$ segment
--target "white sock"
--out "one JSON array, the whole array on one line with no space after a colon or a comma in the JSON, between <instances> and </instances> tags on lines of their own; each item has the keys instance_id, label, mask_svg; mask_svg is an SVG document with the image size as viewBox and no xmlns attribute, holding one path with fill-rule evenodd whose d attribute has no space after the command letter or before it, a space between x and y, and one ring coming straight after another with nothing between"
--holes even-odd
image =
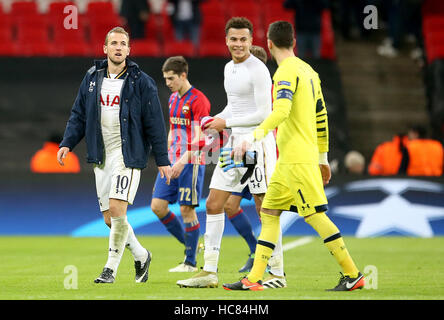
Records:
<instances>
[{"instance_id":1,"label":"white sock","mask_svg":"<svg viewBox=\"0 0 444 320\"><path fill-rule=\"evenodd\" d=\"M125 248L125 244L128 237L128 224L126 215L119 217L111 217L111 227L109 239L109 244L108 259L105 267L114 270L114 276L116 275L119 264Z\"/></svg>"},{"instance_id":2,"label":"white sock","mask_svg":"<svg viewBox=\"0 0 444 320\"><path fill-rule=\"evenodd\" d=\"M142 263L146 260L147 256L147 252L145 248L141 245L136 237L134 232L133 229L129 223L128 224L128 235L126 243L126 248L128 248L131 252L133 256L135 261L141 261Z\"/></svg>"},{"instance_id":3,"label":"white sock","mask_svg":"<svg viewBox=\"0 0 444 320\"><path fill-rule=\"evenodd\" d=\"M206 214L206 231L204 235L204 244L205 248L204 253L204 259L205 263L203 269L204 271L211 272L217 272L218 261L221 242L224 230L225 218L224 212L219 214Z\"/></svg>"},{"instance_id":4,"label":"white sock","mask_svg":"<svg viewBox=\"0 0 444 320\"><path fill-rule=\"evenodd\" d=\"M280 231L279 237L274 250L268 262L268 264L270 267L270 272L274 275L282 277L284 276L284 265L283 258L282 237L282 231Z\"/></svg>"}]
</instances>

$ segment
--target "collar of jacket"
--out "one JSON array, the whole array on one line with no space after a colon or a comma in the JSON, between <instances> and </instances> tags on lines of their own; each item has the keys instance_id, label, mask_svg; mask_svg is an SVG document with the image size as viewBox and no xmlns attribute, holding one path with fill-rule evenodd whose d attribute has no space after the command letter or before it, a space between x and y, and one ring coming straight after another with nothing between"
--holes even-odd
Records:
<instances>
[{"instance_id":1,"label":"collar of jacket","mask_svg":"<svg viewBox=\"0 0 444 320\"><path fill-rule=\"evenodd\" d=\"M95 70L93 71L98 71L102 69L106 69L108 65L108 63L107 59L102 59L104 60L95 60L94 62ZM128 68L128 72L130 73L132 71L136 72L139 71L139 65L127 58L126 60L126 64Z\"/></svg>"}]
</instances>

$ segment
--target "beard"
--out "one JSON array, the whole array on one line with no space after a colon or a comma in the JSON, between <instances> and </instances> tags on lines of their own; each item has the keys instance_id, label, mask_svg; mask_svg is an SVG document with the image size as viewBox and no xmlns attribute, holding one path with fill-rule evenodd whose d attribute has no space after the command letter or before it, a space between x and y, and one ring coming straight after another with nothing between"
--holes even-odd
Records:
<instances>
[{"instance_id":1,"label":"beard","mask_svg":"<svg viewBox=\"0 0 444 320\"><path fill-rule=\"evenodd\" d=\"M108 57L109 61L116 66L118 66L122 64L123 63L125 63L126 59L126 58L121 61L117 60L112 57Z\"/></svg>"}]
</instances>

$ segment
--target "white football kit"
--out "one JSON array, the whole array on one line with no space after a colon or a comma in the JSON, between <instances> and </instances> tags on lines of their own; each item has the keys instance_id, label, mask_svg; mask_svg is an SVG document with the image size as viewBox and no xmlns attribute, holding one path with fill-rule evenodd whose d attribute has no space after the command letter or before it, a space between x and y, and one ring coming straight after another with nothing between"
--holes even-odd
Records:
<instances>
[{"instance_id":1,"label":"white football kit","mask_svg":"<svg viewBox=\"0 0 444 320\"><path fill-rule=\"evenodd\" d=\"M134 200L138 187L140 179L140 169L134 168L126 168L124 163L122 151L120 127L120 95L124 79L114 79L117 75L110 74L110 78L104 78L102 84L100 100L101 116L101 128L104 145L104 161L102 165L94 165L94 170L96 182L96 188L100 209L102 212L109 209L109 199L112 198L122 200L132 204Z\"/></svg>"},{"instance_id":2,"label":"white football kit","mask_svg":"<svg viewBox=\"0 0 444 320\"><path fill-rule=\"evenodd\" d=\"M272 83L269 71L264 63L251 54L243 63L236 63L232 61L226 64L224 71L224 85L227 96L227 105L223 111L214 117L225 118L227 127L232 129L232 133L226 146L233 148L244 140L247 135L251 135L255 128L272 112ZM240 181L247 168L237 168L231 169L226 172L218 164L215 169L210 184L210 188L231 192L241 192L247 184L252 194L261 194L266 192L268 183L275 167L277 155L274 135L271 131L263 140L254 143L251 149L257 152L257 164L251 177L242 185Z\"/></svg>"}]
</instances>

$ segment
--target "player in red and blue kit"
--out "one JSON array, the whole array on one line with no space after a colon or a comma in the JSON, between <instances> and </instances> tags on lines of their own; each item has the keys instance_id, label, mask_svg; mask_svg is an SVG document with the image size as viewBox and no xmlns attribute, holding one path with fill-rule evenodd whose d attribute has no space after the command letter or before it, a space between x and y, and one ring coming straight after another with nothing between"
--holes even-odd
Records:
<instances>
[{"instance_id":1,"label":"player in red and blue kit","mask_svg":"<svg viewBox=\"0 0 444 320\"><path fill-rule=\"evenodd\" d=\"M176 267L169 270L171 272L197 272L196 261L196 254L200 232L200 226L195 209L199 204L204 180L205 165L203 157L197 156L201 134L200 121L204 116L209 116L210 110L210 102L202 92L192 86L188 79L188 62L181 56L167 58L162 68L163 75L169 89L173 92L168 101L169 109L170 128L168 138L169 160L173 165L170 185L166 184L166 179L158 175L154 187L151 208L172 235L185 245L185 260ZM168 205L179 201L184 228L175 214L169 210Z\"/></svg>"}]
</instances>

